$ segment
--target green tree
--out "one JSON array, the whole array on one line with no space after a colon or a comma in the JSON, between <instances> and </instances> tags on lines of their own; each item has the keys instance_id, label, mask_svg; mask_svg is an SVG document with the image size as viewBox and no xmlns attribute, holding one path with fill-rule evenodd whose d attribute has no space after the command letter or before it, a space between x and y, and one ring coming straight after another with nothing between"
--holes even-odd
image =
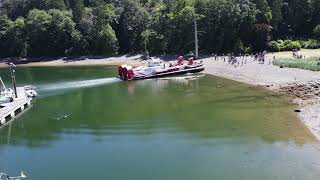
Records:
<instances>
[{"instance_id":1,"label":"green tree","mask_svg":"<svg viewBox=\"0 0 320 180\"><path fill-rule=\"evenodd\" d=\"M84 5L83 0L68 0L68 4L72 11L73 17L74 22L79 23L81 20L83 16L85 10L85 6Z\"/></svg>"},{"instance_id":2,"label":"green tree","mask_svg":"<svg viewBox=\"0 0 320 180\"><path fill-rule=\"evenodd\" d=\"M12 19L15 19L21 16L21 17L26 15L30 9L30 2L25 0L1 0L0 3L0 15L6 15Z\"/></svg>"},{"instance_id":3,"label":"green tree","mask_svg":"<svg viewBox=\"0 0 320 180\"><path fill-rule=\"evenodd\" d=\"M283 20L279 30L281 33L280 38L287 38L302 37L306 37L312 35L312 32L314 27L315 26L310 23L311 21L311 17L310 13L313 12L309 10L313 8L310 8L311 5L309 0L284 0L283 9L282 7L283 16Z\"/></svg>"},{"instance_id":4,"label":"green tree","mask_svg":"<svg viewBox=\"0 0 320 180\"><path fill-rule=\"evenodd\" d=\"M270 22L272 18L272 13L269 5L267 1L268 0L253 0L253 1L256 5L256 7L258 11L257 18L257 22L260 23L266 23L266 24L270 23Z\"/></svg>"},{"instance_id":5,"label":"green tree","mask_svg":"<svg viewBox=\"0 0 320 180\"><path fill-rule=\"evenodd\" d=\"M44 10L55 9L66 10L67 6L66 8L65 0L29 0L30 2L30 9L39 9Z\"/></svg>"},{"instance_id":6,"label":"green tree","mask_svg":"<svg viewBox=\"0 0 320 180\"><path fill-rule=\"evenodd\" d=\"M32 56L58 56L65 55L69 53L73 47L73 37L79 34L75 28L75 24L72 19L72 15L68 11L64 11L53 9L48 11L33 9L35 10L30 11L26 20L26 26L29 38L30 49L28 54Z\"/></svg>"},{"instance_id":7,"label":"green tree","mask_svg":"<svg viewBox=\"0 0 320 180\"><path fill-rule=\"evenodd\" d=\"M281 23L282 19L282 12L283 0L268 0L268 4L269 3L272 14L271 25L272 26L274 30L278 30L278 25Z\"/></svg>"},{"instance_id":8,"label":"green tree","mask_svg":"<svg viewBox=\"0 0 320 180\"><path fill-rule=\"evenodd\" d=\"M7 45L8 41L7 40L8 32L10 29L13 23L6 15L2 15L1 17L0 15L0 57L6 57L10 55L9 52L8 46Z\"/></svg>"},{"instance_id":9,"label":"green tree","mask_svg":"<svg viewBox=\"0 0 320 180\"><path fill-rule=\"evenodd\" d=\"M106 26L101 27L101 29L98 33L96 38L94 42L95 46L94 52L96 53L94 54L114 54L117 52L118 48L118 41L115 33L112 27L108 24L104 25Z\"/></svg>"},{"instance_id":10,"label":"green tree","mask_svg":"<svg viewBox=\"0 0 320 180\"><path fill-rule=\"evenodd\" d=\"M51 56L97 54L110 54L148 51L152 53L175 53L183 54L194 49L194 19L198 23L200 51L206 53L219 53L238 52L250 49L257 51L265 49L270 39L295 39L318 38L318 24L320 24L320 0L0 0L0 56Z\"/></svg>"},{"instance_id":11,"label":"green tree","mask_svg":"<svg viewBox=\"0 0 320 180\"><path fill-rule=\"evenodd\" d=\"M318 25L314 28L313 32L315 36L315 38L320 39L320 24Z\"/></svg>"},{"instance_id":12,"label":"green tree","mask_svg":"<svg viewBox=\"0 0 320 180\"><path fill-rule=\"evenodd\" d=\"M30 11L27 17L26 22L26 27L28 34L29 38L29 42L30 48L28 52L28 55L35 56L43 56L50 55L51 53L50 45L48 40L49 38L48 28L50 25L53 17L46 12L47 11L35 9Z\"/></svg>"},{"instance_id":13,"label":"green tree","mask_svg":"<svg viewBox=\"0 0 320 180\"><path fill-rule=\"evenodd\" d=\"M239 49L238 45L242 44L249 47L252 41L252 37L253 27L255 23L257 11L254 4L247 0L240 1L228 0L219 0L221 1L211 0L201 1L199 0L196 5L198 12L203 14L204 18L199 22L199 27L200 31L206 32L200 36L200 47L208 53L221 53L232 52Z\"/></svg>"},{"instance_id":14,"label":"green tree","mask_svg":"<svg viewBox=\"0 0 320 180\"><path fill-rule=\"evenodd\" d=\"M320 4L320 0L311 0L309 1L310 3L311 8L310 10L312 11L311 16L311 23L310 23L313 28L319 24L320 24L320 10L319 12Z\"/></svg>"},{"instance_id":15,"label":"green tree","mask_svg":"<svg viewBox=\"0 0 320 180\"><path fill-rule=\"evenodd\" d=\"M25 35L25 23L23 18L19 18L15 20L10 27L7 32L7 44L9 48L9 55L12 56L21 57L25 57L27 54L27 50L28 46L27 42L27 38Z\"/></svg>"},{"instance_id":16,"label":"green tree","mask_svg":"<svg viewBox=\"0 0 320 180\"><path fill-rule=\"evenodd\" d=\"M142 32L146 29L149 15L145 8L136 0L126 0L128 1L123 1L121 4L121 11L119 19L119 22L116 29L117 29L117 36L119 40L120 46L120 51L126 53L130 52L131 51L139 51L143 50L143 41L141 36Z\"/></svg>"},{"instance_id":17,"label":"green tree","mask_svg":"<svg viewBox=\"0 0 320 180\"><path fill-rule=\"evenodd\" d=\"M72 19L72 14L68 11L63 11L55 9L51 9L53 10L49 10L48 15L52 17L50 24L50 25L47 30L50 42L50 48L53 52L49 53L55 56L64 55L69 53L71 48L72 48L72 40L74 33L77 33L75 28L75 24Z\"/></svg>"}]
</instances>

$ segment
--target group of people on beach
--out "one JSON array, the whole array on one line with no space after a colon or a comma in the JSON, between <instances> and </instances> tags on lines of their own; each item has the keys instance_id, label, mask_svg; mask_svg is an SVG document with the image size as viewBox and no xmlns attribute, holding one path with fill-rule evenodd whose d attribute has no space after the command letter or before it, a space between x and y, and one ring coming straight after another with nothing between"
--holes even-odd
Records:
<instances>
[{"instance_id":1,"label":"group of people on beach","mask_svg":"<svg viewBox=\"0 0 320 180\"><path fill-rule=\"evenodd\" d=\"M227 63L235 66L236 67L242 66L245 64L247 64L247 61L249 57L253 58L253 60L258 62L260 64L265 64L266 60L266 56L267 52L266 51L262 51L254 54L248 55L250 54L241 54L238 56L236 56L232 53L227 54L227 55L224 54L220 57L222 58L224 63L227 62ZM218 62L219 58L218 54L213 54L213 59ZM269 59L269 64L271 64L271 62Z\"/></svg>"},{"instance_id":2,"label":"group of people on beach","mask_svg":"<svg viewBox=\"0 0 320 180\"><path fill-rule=\"evenodd\" d=\"M265 64L266 57L266 53L268 52L264 51L263 52L259 52L255 54L254 55L254 61L258 61L260 65L261 64Z\"/></svg>"},{"instance_id":3,"label":"group of people on beach","mask_svg":"<svg viewBox=\"0 0 320 180\"><path fill-rule=\"evenodd\" d=\"M293 59L294 58L301 59L306 57L299 54L299 50L297 49L293 49L292 52Z\"/></svg>"}]
</instances>

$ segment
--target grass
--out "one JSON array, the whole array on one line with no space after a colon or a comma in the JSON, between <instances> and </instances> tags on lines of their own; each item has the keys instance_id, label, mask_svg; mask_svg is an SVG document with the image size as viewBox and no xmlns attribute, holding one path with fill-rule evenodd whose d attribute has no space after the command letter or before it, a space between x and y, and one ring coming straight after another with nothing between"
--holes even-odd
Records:
<instances>
[{"instance_id":1,"label":"grass","mask_svg":"<svg viewBox=\"0 0 320 180\"><path fill-rule=\"evenodd\" d=\"M273 63L274 65L286 67L291 68L296 68L308 70L315 71L320 71L320 63L319 58L310 58L302 59L298 59L280 58L282 59L277 59L273 61Z\"/></svg>"}]
</instances>

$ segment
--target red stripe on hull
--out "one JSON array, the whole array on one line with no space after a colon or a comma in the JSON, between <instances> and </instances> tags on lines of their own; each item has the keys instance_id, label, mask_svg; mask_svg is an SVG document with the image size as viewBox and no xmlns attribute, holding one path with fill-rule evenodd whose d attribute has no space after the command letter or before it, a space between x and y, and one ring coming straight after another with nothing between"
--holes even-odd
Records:
<instances>
[{"instance_id":1,"label":"red stripe on hull","mask_svg":"<svg viewBox=\"0 0 320 180\"><path fill-rule=\"evenodd\" d=\"M163 71L161 71L156 73L157 75L160 74L172 72L177 71L180 69L178 68L173 68L175 69L170 69Z\"/></svg>"}]
</instances>

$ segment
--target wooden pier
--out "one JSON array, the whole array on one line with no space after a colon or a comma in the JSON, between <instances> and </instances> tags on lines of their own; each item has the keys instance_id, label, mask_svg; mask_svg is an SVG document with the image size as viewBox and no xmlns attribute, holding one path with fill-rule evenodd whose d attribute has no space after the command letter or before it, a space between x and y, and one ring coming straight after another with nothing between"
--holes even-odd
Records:
<instances>
[{"instance_id":1,"label":"wooden pier","mask_svg":"<svg viewBox=\"0 0 320 180\"><path fill-rule=\"evenodd\" d=\"M0 110L0 128L5 125L11 121L18 115L24 111L29 107L31 106L31 104L32 98L27 97L24 87L19 87L17 88L17 92L18 98L13 99L13 102L7 103L1 105L2 108Z\"/></svg>"}]
</instances>

